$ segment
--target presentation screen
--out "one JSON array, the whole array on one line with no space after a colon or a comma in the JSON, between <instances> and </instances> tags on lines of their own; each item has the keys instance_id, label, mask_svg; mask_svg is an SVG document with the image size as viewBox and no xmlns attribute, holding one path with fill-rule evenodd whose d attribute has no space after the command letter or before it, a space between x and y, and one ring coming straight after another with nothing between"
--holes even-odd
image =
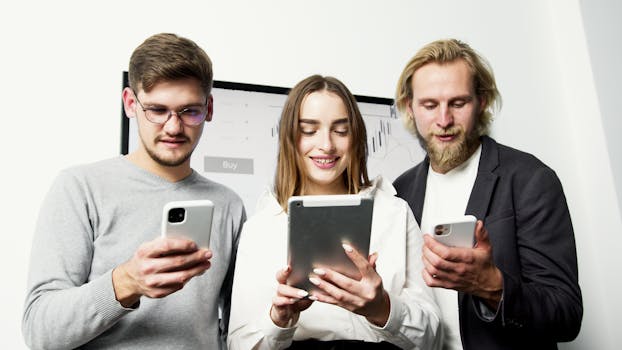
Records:
<instances>
[{"instance_id":1,"label":"presentation screen","mask_svg":"<svg viewBox=\"0 0 622 350\"><path fill-rule=\"evenodd\" d=\"M215 81L213 90L214 108L213 119L205 125L202 137L191 157L191 167L205 177L228 186L242 197L248 214L254 213L257 201L264 191L271 190L276 165L278 142L278 126L281 113L289 88L220 81ZM396 177L422 160L425 155L415 137L405 130L396 112L391 99L355 95L367 129L368 141L368 171L371 179L379 175L392 182ZM139 139L135 119L126 117L122 109L122 128L121 153L126 154L136 149ZM127 74L124 74L124 86L127 86Z\"/></svg>"}]
</instances>

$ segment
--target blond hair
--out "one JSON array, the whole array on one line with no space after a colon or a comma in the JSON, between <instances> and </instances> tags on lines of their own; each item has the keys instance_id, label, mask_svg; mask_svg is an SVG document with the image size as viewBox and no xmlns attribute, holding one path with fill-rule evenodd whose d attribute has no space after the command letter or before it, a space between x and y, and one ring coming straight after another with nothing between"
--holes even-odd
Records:
<instances>
[{"instance_id":1,"label":"blond hair","mask_svg":"<svg viewBox=\"0 0 622 350\"><path fill-rule=\"evenodd\" d=\"M467 44L457 39L446 39L432 42L420 49L410 60L406 65L401 74L397 86L395 100L396 106L402 117L405 127L413 134L418 135L413 118L409 115L408 106L412 101L413 97L412 84L412 78L416 70L427 64L432 63L444 64L453 62L457 60L463 60L471 70L475 93L485 103L477 120L475 132L480 136L488 134L493 115L501 106L501 97L497 88L493 72L488 62Z\"/></svg>"}]
</instances>

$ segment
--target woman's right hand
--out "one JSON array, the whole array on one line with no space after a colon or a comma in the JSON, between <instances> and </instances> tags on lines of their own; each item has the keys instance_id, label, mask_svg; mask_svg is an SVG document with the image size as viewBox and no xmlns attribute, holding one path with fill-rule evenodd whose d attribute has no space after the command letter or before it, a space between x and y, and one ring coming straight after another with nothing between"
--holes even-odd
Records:
<instances>
[{"instance_id":1,"label":"woman's right hand","mask_svg":"<svg viewBox=\"0 0 622 350\"><path fill-rule=\"evenodd\" d=\"M309 295L306 291L292 287L286 284L286 281L291 272L291 267L288 266L284 269L277 271L276 275L276 279L278 283L277 291L276 295L273 299L270 311L270 316L274 324L282 328L289 328L296 324L298 320L301 311L306 310L314 301L306 297Z\"/></svg>"}]
</instances>

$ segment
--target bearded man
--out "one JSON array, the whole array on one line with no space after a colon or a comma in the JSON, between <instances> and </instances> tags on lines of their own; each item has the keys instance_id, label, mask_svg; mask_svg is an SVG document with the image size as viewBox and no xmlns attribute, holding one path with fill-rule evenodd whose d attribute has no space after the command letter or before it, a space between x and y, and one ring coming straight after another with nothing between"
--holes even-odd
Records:
<instances>
[{"instance_id":1,"label":"bearded man","mask_svg":"<svg viewBox=\"0 0 622 350\"><path fill-rule=\"evenodd\" d=\"M408 202L424 234L422 277L428 286L433 287L442 313L444 349L557 349L557 343L574 339L580 330L583 309L578 277L575 241L572 224L561 183L553 170L532 155L500 144L488 136L493 111L497 110L501 101L492 70L487 62L466 43L453 39L435 41L423 47L406 65L399 80L396 95L396 104L408 129L416 136L428 155L423 161L400 176L394 183L398 195ZM473 248L446 247L425 233L433 232L434 225L462 217L466 214L478 217Z\"/></svg>"}]
</instances>

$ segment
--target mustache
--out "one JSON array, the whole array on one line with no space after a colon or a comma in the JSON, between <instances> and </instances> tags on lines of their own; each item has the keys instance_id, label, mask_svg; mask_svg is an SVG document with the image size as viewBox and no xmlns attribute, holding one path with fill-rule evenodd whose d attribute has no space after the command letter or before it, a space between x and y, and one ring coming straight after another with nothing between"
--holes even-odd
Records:
<instances>
[{"instance_id":1,"label":"mustache","mask_svg":"<svg viewBox=\"0 0 622 350\"><path fill-rule=\"evenodd\" d=\"M183 134L178 134L180 135L166 135L158 136L155 138L155 142L159 142L163 140L164 139L173 139L176 141L181 141L186 142L190 141L189 137Z\"/></svg>"},{"instance_id":2,"label":"mustache","mask_svg":"<svg viewBox=\"0 0 622 350\"><path fill-rule=\"evenodd\" d=\"M462 132L462 128L461 128L457 126L453 126L451 127L431 132L433 136L451 136L459 134Z\"/></svg>"}]
</instances>

